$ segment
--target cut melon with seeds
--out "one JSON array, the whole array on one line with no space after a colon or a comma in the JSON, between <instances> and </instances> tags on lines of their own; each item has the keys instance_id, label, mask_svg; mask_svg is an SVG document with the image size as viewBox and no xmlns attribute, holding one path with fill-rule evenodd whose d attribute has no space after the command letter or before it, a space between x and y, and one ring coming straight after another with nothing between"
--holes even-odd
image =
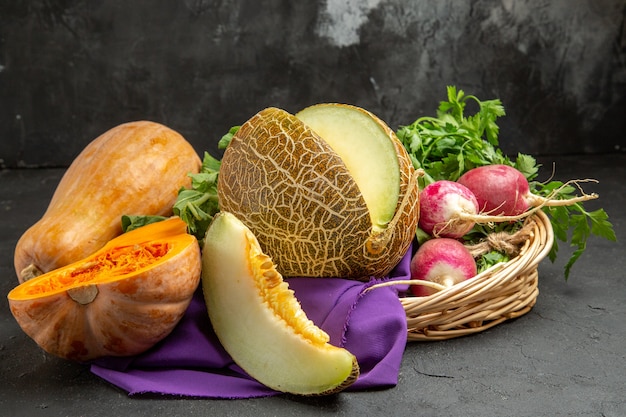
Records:
<instances>
[{"instance_id":1,"label":"cut melon with seeds","mask_svg":"<svg viewBox=\"0 0 626 417\"><path fill-rule=\"evenodd\" d=\"M232 139L223 156L218 183L220 207L242 219L255 235L266 253L272 257L285 276L338 277L366 280L372 276L382 277L388 274L404 255L415 235L419 214L417 174L406 151L392 130L374 114L358 107L344 104L324 103L309 107L294 115L277 108L264 109L244 123Z\"/></svg>"},{"instance_id":2,"label":"cut melon with seeds","mask_svg":"<svg viewBox=\"0 0 626 417\"><path fill-rule=\"evenodd\" d=\"M222 345L240 367L259 382L278 391L302 395L319 395L339 392L353 383L360 374L356 357L347 350L330 344L328 335L318 327L306 316L293 292L276 269L271 259L261 250L258 241L250 230L232 214L221 211L215 218L207 232L203 251L202 286L209 317L215 332Z\"/></svg>"}]
</instances>

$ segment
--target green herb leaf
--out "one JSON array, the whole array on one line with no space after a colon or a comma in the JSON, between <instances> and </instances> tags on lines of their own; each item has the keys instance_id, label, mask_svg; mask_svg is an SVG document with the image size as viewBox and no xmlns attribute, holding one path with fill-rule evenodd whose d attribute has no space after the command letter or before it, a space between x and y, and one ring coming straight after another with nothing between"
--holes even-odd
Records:
<instances>
[{"instance_id":1,"label":"green herb leaf","mask_svg":"<svg viewBox=\"0 0 626 417\"><path fill-rule=\"evenodd\" d=\"M440 102L436 111L437 117L423 116L408 126L400 126L396 133L408 153L415 168L421 168L426 173L418 180L421 188L432 182L443 179L455 181L468 170L480 166L495 164L503 164L512 166L522 172L529 182L531 192L540 196L561 199L574 198L577 188L565 185L561 182L555 180L545 184L536 181L540 166L532 156L519 153L514 161L505 155L498 146L499 127L496 120L506 114L500 99L482 101L472 95L468 95L452 86L447 86L447 101ZM588 212L584 210L583 204L579 202L571 205L541 208L548 214L556 238L548 256L554 262L559 249L558 241L569 242L575 249L573 254L565 266L565 278L568 278L572 266L585 250L588 237L594 235L615 241L615 233L606 213L602 210ZM477 227L469 234L469 239L489 233L481 227ZM466 115L467 105L471 103L479 108L475 114ZM503 227L510 227L512 232L516 225L512 224Z\"/></svg>"},{"instance_id":2,"label":"green herb leaf","mask_svg":"<svg viewBox=\"0 0 626 417\"><path fill-rule=\"evenodd\" d=\"M493 266L500 263L507 262L511 259L505 254L494 250L487 253L478 258L476 262L477 266L477 272L480 273Z\"/></svg>"},{"instance_id":3,"label":"green herb leaf","mask_svg":"<svg viewBox=\"0 0 626 417\"><path fill-rule=\"evenodd\" d=\"M519 153L515 161L514 167L518 170L525 176L528 181L534 180L537 176L539 171L540 165L538 165L535 158L529 155Z\"/></svg>"},{"instance_id":4,"label":"green herb leaf","mask_svg":"<svg viewBox=\"0 0 626 417\"><path fill-rule=\"evenodd\" d=\"M123 215L121 219L122 229L124 233L152 223L155 223L166 219L168 217L160 216L153 216L131 215Z\"/></svg>"},{"instance_id":5,"label":"green herb leaf","mask_svg":"<svg viewBox=\"0 0 626 417\"><path fill-rule=\"evenodd\" d=\"M206 231L214 216L219 210L217 191L217 182L219 170L221 162L205 151L202 165L199 173L195 174L190 174L192 181L192 185L190 189L182 188L179 192L178 196L173 208L174 214L180 217L187 224L189 233L194 235L202 243Z\"/></svg>"},{"instance_id":6,"label":"green herb leaf","mask_svg":"<svg viewBox=\"0 0 626 417\"><path fill-rule=\"evenodd\" d=\"M582 254L586 248L586 243L589 236L594 235L605 238L610 241L616 241L616 235L605 211L602 208L592 212L585 211L581 203L568 207L569 217L569 221L563 223L571 232L570 245L576 248L573 253L570 259L565 266L565 277L568 278L572 266ZM567 242L566 237L564 240L564 234L561 230L560 240ZM576 212L580 214L570 214Z\"/></svg>"},{"instance_id":7,"label":"green herb leaf","mask_svg":"<svg viewBox=\"0 0 626 417\"><path fill-rule=\"evenodd\" d=\"M465 172L477 166L500 163L513 164L497 147L499 129L495 120L505 114L503 106L499 100L481 101L474 96L468 95L452 86L447 87L448 101L440 103L437 112L437 117L422 117L410 125L400 127L396 134L408 151L415 168L422 168L426 173L420 180L421 187L437 180L445 179L455 181ZM478 105L478 113L465 117L465 107L471 101Z\"/></svg>"},{"instance_id":8,"label":"green herb leaf","mask_svg":"<svg viewBox=\"0 0 626 417\"><path fill-rule=\"evenodd\" d=\"M549 254L549 259L554 262L557 257L559 246L557 240L568 243L575 249L564 267L564 274L566 281L569 277L572 267L586 249L587 241L591 235L604 238L610 241L616 241L616 236L612 225L608 219L608 214L602 209L589 212L585 210L583 203L579 202L570 205L547 207L541 208L550 219L555 238L554 244ZM532 192L545 197L549 196L553 199L570 199L575 197L577 189L572 186L567 186L561 181L552 181L545 184L534 182L530 183Z\"/></svg>"},{"instance_id":9,"label":"green herb leaf","mask_svg":"<svg viewBox=\"0 0 626 417\"><path fill-rule=\"evenodd\" d=\"M222 136L222 137L218 143L218 148L221 149L226 149L233 137L237 132L239 130L240 126L234 126L230 128L228 133Z\"/></svg>"},{"instance_id":10,"label":"green herb leaf","mask_svg":"<svg viewBox=\"0 0 626 417\"><path fill-rule=\"evenodd\" d=\"M598 209L587 214L591 222L591 233L597 236L602 237L610 241L616 242L617 238L614 230L612 225L608 219L608 214L602 209Z\"/></svg>"}]
</instances>

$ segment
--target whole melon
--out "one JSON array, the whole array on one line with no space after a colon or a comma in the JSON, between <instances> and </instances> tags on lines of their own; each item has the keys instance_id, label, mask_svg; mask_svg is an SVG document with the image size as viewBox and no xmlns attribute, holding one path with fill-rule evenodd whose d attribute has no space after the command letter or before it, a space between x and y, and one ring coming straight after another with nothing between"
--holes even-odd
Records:
<instances>
[{"instance_id":1,"label":"whole melon","mask_svg":"<svg viewBox=\"0 0 626 417\"><path fill-rule=\"evenodd\" d=\"M262 110L241 126L224 152L218 183L219 208L237 216L251 229L265 252L272 257L284 276L323 277L339 277L363 280L387 275L406 253L415 234L419 215L417 174L406 151L392 130L374 114L357 106L333 103L323 103L309 107L294 115L275 107Z\"/></svg>"}]
</instances>

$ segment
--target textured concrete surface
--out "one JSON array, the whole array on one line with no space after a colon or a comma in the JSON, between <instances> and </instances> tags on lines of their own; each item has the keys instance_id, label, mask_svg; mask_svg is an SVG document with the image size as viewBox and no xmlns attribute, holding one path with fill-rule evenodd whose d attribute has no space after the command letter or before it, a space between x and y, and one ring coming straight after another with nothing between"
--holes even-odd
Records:
<instances>
[{"instance_id":1,"label":"textured concrete surface","mask_svg":"<svg viewBox=\"0 0 626 417\"><path fill-rule=\"evenodd\" d=\"M277 106L293 112L316 102L333 101L352 103L373 111L395 128L424 115L432 115L450 84L482 99L501 98L508 113L500 122L502 147L509 153L541 154L546 180L555 160L557 179L596 178L601 182L591 188L602 196L588 208L605 207L618 234L618 244L594 238L566 283L561 272L569 249L563 244L558 263L541 263L538 304L525 316L473 336L436 343L411 343L407 346L397 387L385 390L342 394L326 398L279 397L239 401L151 397L132 398L91 374L86 367L47 356L18 328L5 299L0 307L0 416L230 416L328 415L435 416L591 416L622 417L626 415L626 246L625 187L626 171L626 37L624 0L510 0L492 1L322 0L303 2L276 0L201 0L134 2L111 0L100 2L0 1L0 278L0 293L7 294L16 283L12 252L19 235L41 216L66 166L90 140L118 123L145 118L163 123L181 132L201 154L205 149L217 155L216 141L233 125L240 124L265 106Z\"/></svg>"},{"instance_id":2,"label":"textured concrete surface","mask_svg":"<svg viewBox=\"0 0 626 417\"><path fill-rule=\"evenodd\" d=\"M59 1L0 1L0 167L65 167L88 142L111 127L130 120L149 119L169 125L190 140L199 152L216 150L216 142L231 126L240 124L266 106L280 106L293 113L310 104L329 101L349 102L370 109L394 128L435 112L438 102L445 98L445 87L451 83L482 99L502 98L508 113L501 126L508 139L504 147L510 152L553 154L626 151L625 125L626 101L626 41L624 0L522 0L514 1L322 0L298 2L279 0L202 0L134 2L111 0L101 2L72 0Z\"/></svg>"},{"instance_id":3,"label":"textured concrete surface","mask_svg":"<svg viewBox=\"0 0 626 417\"><path fill-rule=\"evenodd\" d=\"M142 397L130 398L123 392L91 374L86 367L51 357L40 350L18 327L4 300L0 309L0 416L131 416L280 416L284 415L399 416L569 417L573 416L622 417L626 414L626 264L626 186L626 154L600 156L543 158L543 177L548 178L554 161L557 179L596 178L601 182L586 189L600 193L600 199L588 205L589 209L603 207L608 213L618 236L618 244L592 237L586 252L576 265L568 282L561 274L569 250L565 245L555 265L546 260L540 266L540 294L535 307L526 315L476 335L441 342L425 343L414 342L407 345L397 387L378 391L347 393L325 398L302 398L287 396L249 400L207 400L183 398ZM63 169L0 170L0 292L5 295L16 283L12 254L14 246L21 233L41 216L62 174Z\"/></svg>"}]
</instances>

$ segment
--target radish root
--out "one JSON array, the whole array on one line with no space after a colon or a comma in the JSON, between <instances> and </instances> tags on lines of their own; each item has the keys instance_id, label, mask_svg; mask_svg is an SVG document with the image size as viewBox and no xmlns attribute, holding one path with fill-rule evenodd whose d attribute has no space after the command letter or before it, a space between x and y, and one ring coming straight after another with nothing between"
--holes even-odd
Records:
<instances>
[{"instance_id":1,"label":"radish root","mask_svg":"<svg viewBox=\"0 0 626 417\"><path fill-rule=\"evenodd\" d=\"M433 288L440 291L450 288L441 284L434 282L426 280L411 279L409 280L391 280L378 283L371 286L367 288L363 291L365 293L377 288L387 287L391 286L400 285L421 285Z\"/></svg>"},{"instance_id":2,"label":"radish root","mask_svg":"<svg viewBox=\"0 0 626 417\"><path fill-rule=\"evenodd\" d=\"M500 232L491 233L478 243L470 245L465 245L475 259L493 250L506 254L508 256L513 257L518 255L521 247L530 237L534 222L532 221L527 221L522 228L514 233Z\"/></svg>"},{"instance_id":3,"label":"radish root","mask_svg":"<svg viewBox=\"0 0 626 417\"><path fill-rule=\"evenodd\" d=\"M453 226L456 222L461 222L472 221L479 224L485 224L520 220L525 218L544 207L567 206L586 201L597 199L599 196L595 193L588 194L584 192L580 184L584 182L592 182L597 183L598 181L594 179L581 179L579 180L570 180L551 192L547 197L544 197L532 194L529 202L532 208L518 215L512 216L484 214L475 215L467 213L460 213L449 221ZM579 189L582 195L567 199L559 199L553 198L557 195L566 187L573 186Z\"/></svg>"}]
</instances>

